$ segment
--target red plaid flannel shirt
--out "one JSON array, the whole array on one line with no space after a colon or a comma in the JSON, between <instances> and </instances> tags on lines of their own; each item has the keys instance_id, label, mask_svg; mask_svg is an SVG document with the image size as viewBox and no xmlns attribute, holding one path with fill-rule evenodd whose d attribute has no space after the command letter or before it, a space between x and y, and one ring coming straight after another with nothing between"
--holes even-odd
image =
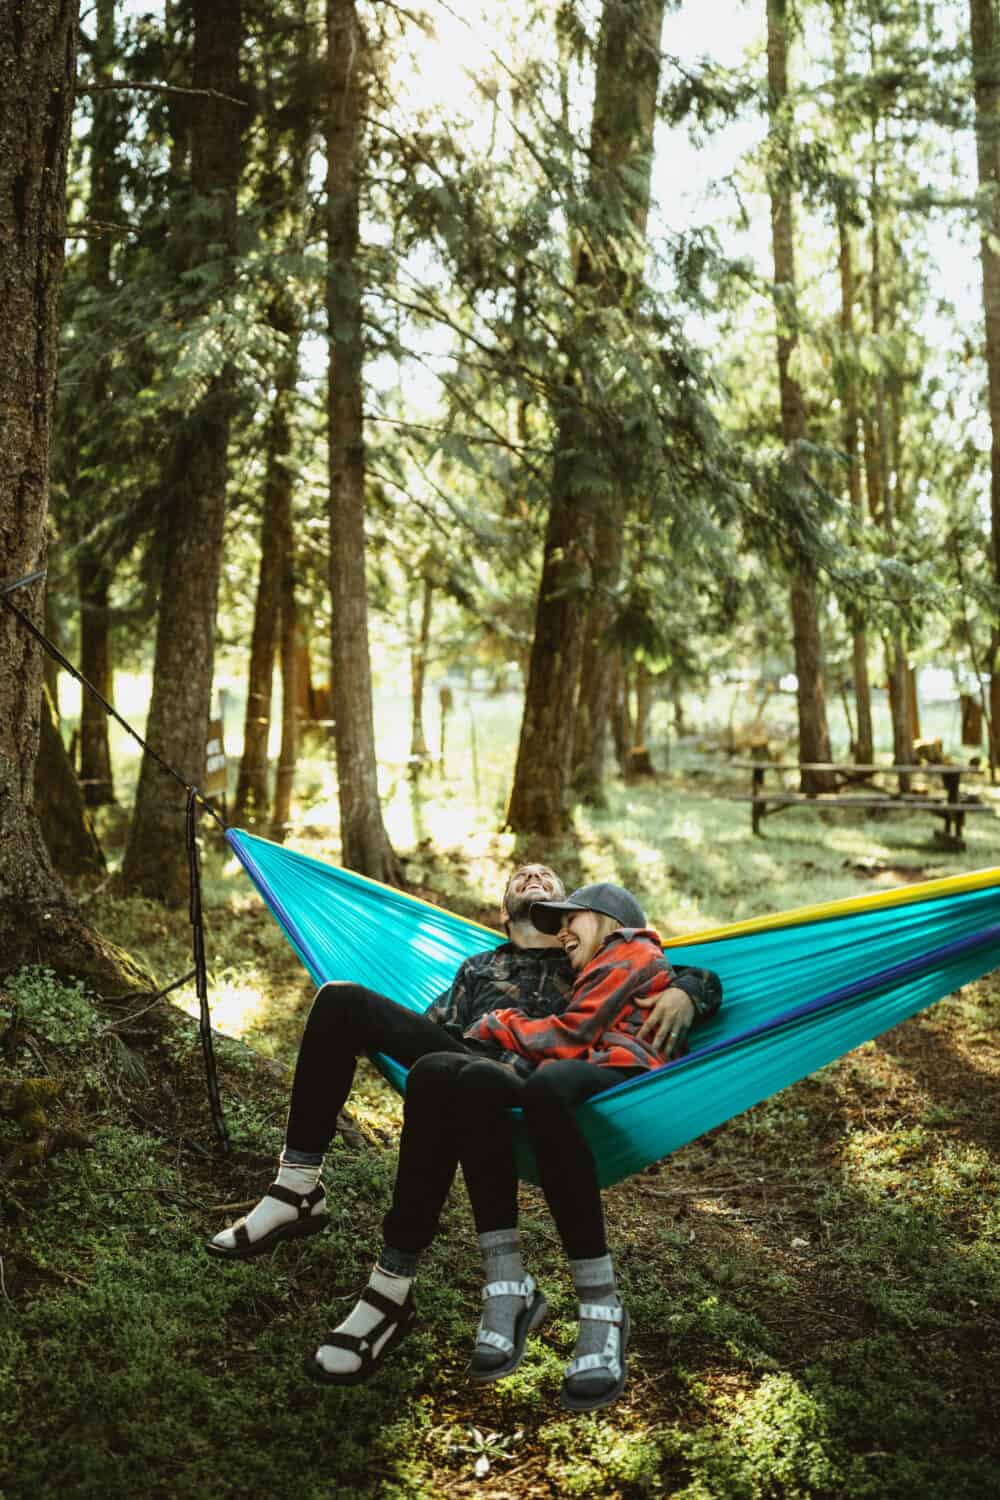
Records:
<instances>
[{"instance_id":1,"label":"red plaid flannel shirt","mask_svg":"<svg viewBox=\"0 0 1000 1500\"><path fill-rule=\"evenodd\" d=\"M646 1016L634 999L669 989L675 970L663 954L661 941L654 929L621 929L610 934L595 955L578 974L563 1013L533 1020L517 1009L502 1009L485 1015L464 1033L469 1039L493 1044L500 1051L516 1054L539 1066L551 1060L573 1059L616 1068L658 1068L666 1061L636 1035Z\"/></svg>"}]
</instances>

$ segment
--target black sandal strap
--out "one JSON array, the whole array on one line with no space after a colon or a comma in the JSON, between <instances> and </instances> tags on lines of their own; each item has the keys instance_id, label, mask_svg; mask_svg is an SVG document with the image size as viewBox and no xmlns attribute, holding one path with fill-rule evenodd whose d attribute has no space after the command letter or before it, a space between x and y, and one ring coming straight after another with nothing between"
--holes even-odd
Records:
<instances>
[{"instance_id":1,"label":"black sandal strap","mask_svg":"<svg viewBox=\"0 0 1000 1500\"><path fill-rule=\"evenodd\" d=\"M318 1184L309 1192L305 1194L297 1193L275 1182L270 1186L265 1195L285 1204L297 1210L300 1217L307 1217L310 1213L312 1208L324 1195L324 1189Z\"/></svg>"},{"instance_id":2,"label":"black sandal strap","mask_svg":"<svg viewBox=\"0 0 1000 1500\"><path fill-rule=\"evenodd\" d=\"M398 1325L405 1325L407 1321L406 1305L401 1306L385 1298L379 1298L393 1309L388 1313L364 1335L336 1332L329 1333L324 1341L326 1345L346 1350L360 1359L362 1371L368 1371L376 1359L374 1348L386 1333ZM362 1292L362 1299L377 1305L373 1299L381 1294L375 1293L367 1299Z\"/></svg>"},{"instance_id":3,"label":"black sandal strap","mask_svg":"<svg viewBox=\"0 0 1000 1500\"><path fill-rule=\"evenodd\" d=\"M390 1322L397 1322L405 1317L410 1299L409 1294L402 1304L387 1297L371 1287L367 1286L360 1292L360 1299L383 1313Z\"/></svg>"}]
</instances>

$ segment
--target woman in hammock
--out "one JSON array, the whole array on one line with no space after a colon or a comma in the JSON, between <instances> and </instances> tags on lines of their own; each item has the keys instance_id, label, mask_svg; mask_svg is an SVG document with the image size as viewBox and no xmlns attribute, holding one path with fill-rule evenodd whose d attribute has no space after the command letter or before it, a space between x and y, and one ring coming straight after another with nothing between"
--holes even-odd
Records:
<instances>
[{"instance_id":1,"label":"woman in hammock","mask_svg":"<svg viewBox=\"0 0 1000 1500\"><path fill-rule=\"evenodd\" d=\"M305 1363L309 1375L330 1384L353 1384L368 1379L414 1320L412 1283L421 1251L431 1243L452 1178L456 1140L485 1262L484 1307L471 1363L473 1379L483 1384L513 1372L522 1360L527 1337L546 1315L547 1302L522 1265L517 1224L517 1177L511 1107L521 1108L535 1152L541 1186L562 1239L580 1302L580 1333L562 1385L562 1406L581 1412L610 1404L624 1389L629 1322L615 1285L594 1158L575 1117L575 1106L599 1092L664 1064L665 1059L638 1037L645 1016L634 1000L669 987L674 972L635 898L618 886L602 883L581 888L564 901L533 904L530 917L540 931L557 934L577 975L565 1011L536 1021L515 1009L491 1012L466 1034L471 1053L440 1052L423 1057L410 1070L405 1103L405 1121L392 1206L384 1222L385 1245L371 1279L353 1313Z\"/></svg>"}]
</instances>

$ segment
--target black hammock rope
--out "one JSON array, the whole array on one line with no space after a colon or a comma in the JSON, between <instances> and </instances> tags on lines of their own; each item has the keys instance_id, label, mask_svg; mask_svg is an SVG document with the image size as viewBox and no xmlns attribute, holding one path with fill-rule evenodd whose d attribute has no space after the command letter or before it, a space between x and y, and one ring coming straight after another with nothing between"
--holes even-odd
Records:
<instances>
[{"instance_id":1,"label":"black hammock rope","mask_svg":"<svg viewBox=\"0 0 1000 1500\"><path fill-rule=\"evenodd\" d=\"M11 594L44 578L47 570L41 569L0 586L0 600L59 665L84 687L141 747L159 767L183 787L187 795L185 832L189 877L189 917L191 925L195 983L199 1006L199 1028L210 1110L218 1142L222 1152L228 1154L232 1148L222 1108L214 1049L209 1005L201 890L200 856L197 841L197 820L199 809L209 814L224 831L226 824L200 790L188 782L141 737L100 692L12 599Z\"/></svg>"}]
</instances>

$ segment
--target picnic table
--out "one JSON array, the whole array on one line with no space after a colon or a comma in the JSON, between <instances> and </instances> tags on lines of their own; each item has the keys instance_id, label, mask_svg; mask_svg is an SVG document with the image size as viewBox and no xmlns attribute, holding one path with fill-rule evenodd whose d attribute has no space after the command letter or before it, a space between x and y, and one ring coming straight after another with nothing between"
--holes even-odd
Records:
<instances>
[{"instance_id":1,"label":"picnic table","mask_svg":"<svg viewBox=\"0 0 1000 1500\"><path fill-rule=\"evenodd\" d=\"M943 840L951 847L962 848L965 816L993 810L973 793L962 792L961 783L966 778L982 776L980 769L954 764L860 765L814 762L779 762L759 760L735 760L734 767L752 770L752 789L750 795L737 800L750 800L753 833L759 835L762 818L789 807L804 805L829 808L900 809L921 809L944 821ZM815 793L789 789L782 782L781 789L767 790L764 783L768 773L824 773L834 784L834 791ZM942 783L940 792L910 789L913 778L936 778ZM895 788L877 784L877 778L894 778Z\"/></svg>"}]
</instances>

